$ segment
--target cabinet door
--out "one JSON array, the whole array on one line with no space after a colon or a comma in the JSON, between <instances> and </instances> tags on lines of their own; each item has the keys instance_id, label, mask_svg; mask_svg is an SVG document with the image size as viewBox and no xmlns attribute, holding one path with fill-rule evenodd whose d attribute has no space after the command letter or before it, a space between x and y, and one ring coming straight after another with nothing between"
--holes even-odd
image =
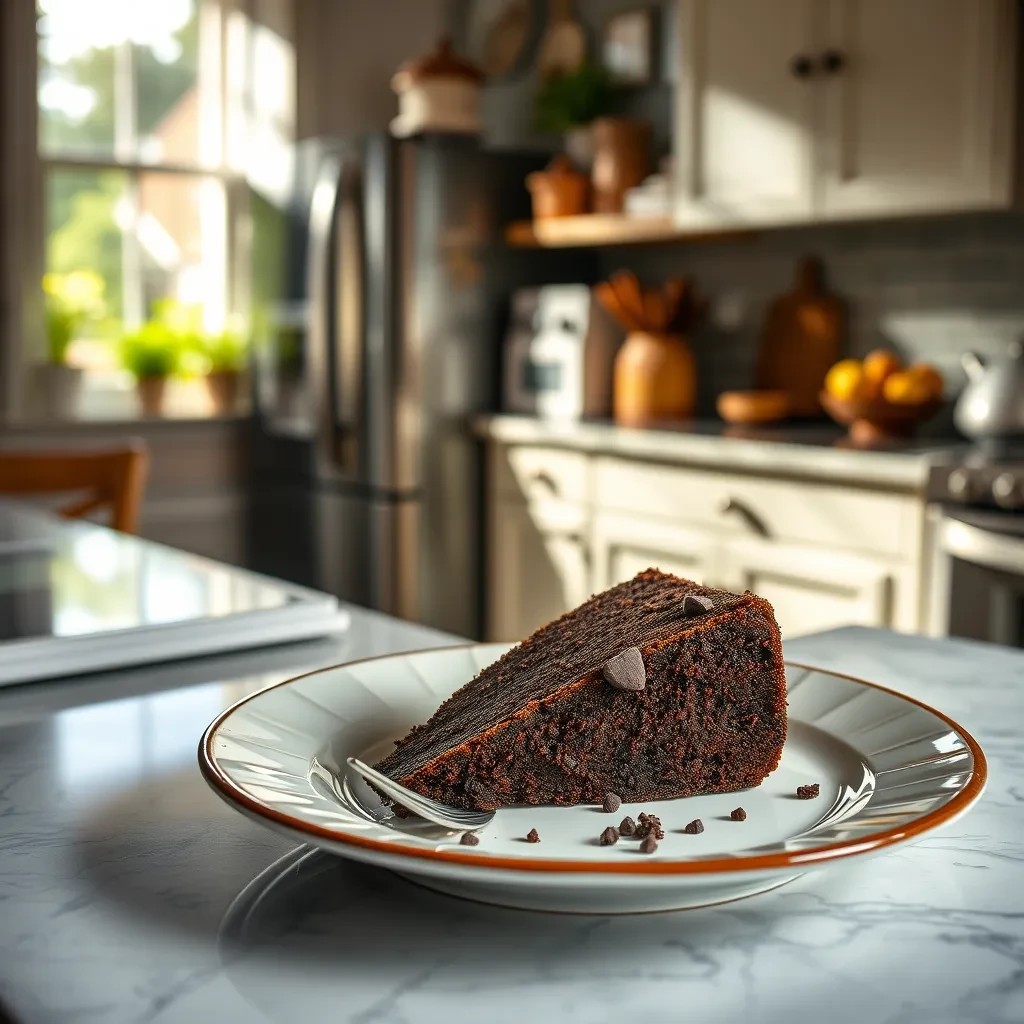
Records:
<instances>
[{"instance_id":1,"label":"cabinet door","mask_svg":"<svg viewBox=\"0 0 1024 1024\"><path fill-rule=\"evenodd\" d=\"M1013 4L996 0L830 0L826 49L837 54L843 63L833 71L821 70L826 103L821 182L822 213L827 217L981 207L1007 204L1011 198L1011 145L1015 19Z\"/></svg>"},{"instance_id":2,"label":"cabinet door","mask_svg":"<svg viewBox=\"0 0 1024 1024\"><path fill-rule=\"evenodd\" d=\"M722 543L722 574L728 589L739 592L750 590L772 602L784 638L847 625L891 626L896 581L884 562L803 545L784 544L768 540L735 538Z\"/></svg>"},{"instance_id":3,"label":"cabinet door","mask_svg":"<svg viewBox=\"0 0 1024 1024\"><path fill-rule=\"evenodd\" d=\"M802 57L809 60L820 47L816 31L817 0L682 0L680 7L680 65L677 104L676 158L680 199L677 214L680 223L765 222L807 219L812 209L813 133L820 93L813 75L800 76L793 64Z\"/></svg>"},{"instance_id":4,"label":"cabinet door","mask_svg":"<svg viewBox=\"0 0 1024 1024\"><path fill-rule=\"evenodd\" d=\"M582 528L582 511L556 503L538 506L500 498L492 505L489 546L487 634L492 641L522 640L538 627L581 603L590 596L590 567L589 550Z\"/></svg>"},{"instance_id":5,"label":"cabinet door","mask_svg":"<svg viewBox=\"0 0 1024 1024\"><path fill-rule=\"evenodd\" d=\"M595 519L592 535L592 555L594 572L591 589L598 592L630 578L640 572L651 567L702 583L714 584L717 540L712 532L643 517L599 512Z\"/></svg>"}]
</instances>

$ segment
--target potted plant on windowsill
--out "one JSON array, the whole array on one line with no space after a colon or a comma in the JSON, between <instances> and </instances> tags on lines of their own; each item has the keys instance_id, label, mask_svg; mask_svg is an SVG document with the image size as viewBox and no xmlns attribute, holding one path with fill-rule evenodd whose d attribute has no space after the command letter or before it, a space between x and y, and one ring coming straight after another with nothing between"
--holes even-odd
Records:
<instances>
[{"instance_id":1,"label":"potted plant on windowsill","mask_svg":"<svg viewBox=\"0 0 1024 1024\"><path fill-rule=\"evenodd\" d=\"M47 273L43 278L46 336L46 360L39 368L39 379L42 392L42 400L50 415L57 417L72 415L76 410L81 389L82 369L68 364L69 350L85 325L102 317L105 310L103 278L91 271L76 271L68 274Z\"/></svg>"},{"instance_id":2,"label":"potted plant on windowsill","mask_svg":"<svg viewBox=\"0 0 1024 1024\"><path fill-rule=\"evenodd\" d=\"M615 85L611 73L599 64L585 62L574 70L556 75L543 84L535 99L535 114L536 126L540 131L561 134L564 138L565 151L579 170L589 174L594 160L595 144L591 127L594 120L610 114L615 94Z\"/></svg>"},{"instance_id":3,"label":"potted plant on windowsill","mask_svg":"<svg viewBox=\"0 0 1024 1024\"><path fill-rule=\"evenodd\" d=\"M200 336L200 349L206 363L205 381L212 404L217 414L230 414L237 406L242 374L248 362L248 345L242 333L230 328L216 334Z\"/></svg>"},{"instance_id":4,"label":"potted plant on windowsill","mask_svg":"<svg viewBox=\"0 0 1024 1024\"><path fill-rule=\"evenodd\" d=\"M179 369L182 344L180 333L171 326L159 319L151 319L136 330L122 335L118 343L118 354L122 367L134 377L140 406L144 416L159 416L163 410L167 379Z\"/></svg>"}]
</instances>

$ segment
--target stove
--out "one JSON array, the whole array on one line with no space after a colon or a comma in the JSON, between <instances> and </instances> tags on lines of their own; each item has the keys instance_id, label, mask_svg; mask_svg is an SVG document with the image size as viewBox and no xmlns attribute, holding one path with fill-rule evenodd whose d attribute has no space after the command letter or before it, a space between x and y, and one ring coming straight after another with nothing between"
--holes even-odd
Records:
<instances>
[{"instance_id":1,"label":"stove","mask_svg":"<svg viewBox=\"0 0 1024 1024\"><path fill-rule=\"evenodd\" d=\"M929 503L929 535L931 539L929 631L934 634L961 636L1024 648L1024 445L1004 443L973 447L957 460L931 467L926 492Z\"/></svg>"},{"instance_id":2,"label":"stove","mask_svg":"<svg viewBox=\"0 0 1024 1024\"><path fill-rule=\"evenodd\" d=\"M968 450L960 461L934 465L930 471L926 494L929 501L960 507L975 507L1012 512L1024 511L1024 444L1005 444L980 446Z\"/></svg>"}]
</instances>

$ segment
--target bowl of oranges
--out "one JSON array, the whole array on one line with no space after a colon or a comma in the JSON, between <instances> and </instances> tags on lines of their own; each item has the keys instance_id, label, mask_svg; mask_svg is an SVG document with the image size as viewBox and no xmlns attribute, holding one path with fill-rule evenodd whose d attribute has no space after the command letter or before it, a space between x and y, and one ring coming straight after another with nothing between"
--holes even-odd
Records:
<instances>
[{"instance_id":1,"label":"bowl of oranges","mask_svg":"<svg viewBox=\"0 0 1024 1024\"><path fill-rule=\"evenodd\" d=\"M917 363L907 367L893 351L880 349L870 353L863 360L845 359L835 364L827 373L820 397L823 408L837 422L848 427L850 439L858 443L875 443L909 435L916 425L933 415L942 403L943 379L935 367L927 363Z\"/></svg>"}]
</instances>

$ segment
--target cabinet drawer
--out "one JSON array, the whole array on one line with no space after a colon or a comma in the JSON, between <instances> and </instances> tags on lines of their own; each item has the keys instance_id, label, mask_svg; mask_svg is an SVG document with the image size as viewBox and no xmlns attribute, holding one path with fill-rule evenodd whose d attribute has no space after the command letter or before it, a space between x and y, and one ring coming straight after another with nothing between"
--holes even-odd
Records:
<instances>
[{"instance_id":1,"label":"cabinet drawer","mask_svg":"<svg viewBox=\"0 0 1024 1024\"><path fill-rule=\"evenodd\" d=\"M556 500L585 503L589 497L587 455L556 448L529 446L496 446L493 451L494 484L500 494L519 496L530 502L537 500Z\"/></svg>"},{"instance_id":2,"label":"cabinet drawer","mask_svg":"<svg viewBox=\"0 0 1024 1024\"><path fill-rule=\"evenodd\" d=\"M826 484L761 479L698 469L682 469L601 457L596 463L594 484L597 506L687 523L709 526L725 534L746 534L895 557L914 557L920 506L911 496L883 494Z\"/></svg>"}]
</instances>

